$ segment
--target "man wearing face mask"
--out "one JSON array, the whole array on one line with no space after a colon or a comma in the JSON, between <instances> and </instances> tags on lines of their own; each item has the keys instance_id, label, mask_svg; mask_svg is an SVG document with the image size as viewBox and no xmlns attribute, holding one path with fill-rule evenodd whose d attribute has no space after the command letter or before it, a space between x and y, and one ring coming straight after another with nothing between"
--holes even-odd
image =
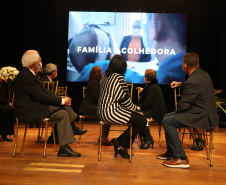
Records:
<instances>
[{"instance_id":1,"label":"man wearing face mask","mask_svg":"<svg viewBox=\"0 0 226 185\"><path fill-rule=\"evenodd\" d=\"M143 42L143 38L141 35L142 26L142 22L138 20L136 20L133 24L133 25L132 29L133 33L132 35L124 36L124 37L120 45L120 49L121 55L127 60L125 61L136 62L150 62L151 58L151 54L145 54L145 47ZM143 52L143 53L141 52L139 53L140 48ZM134 52L131 52L132 51Z\"/></svg>"},{"instance_id":2,"label":"man wearing face mask","mask_svg":"<svg viewBox=\"0 0 226 185\"><path fill-rule=\"evenodd\" d=\"M40 66L42 66L40 54L35 50L29 50L24 53L21 61L23 66L19 74L15 79L15 83L14 96L15 98L14 103L14 107L16 111L18 117L20 121L25 122L31 123L35 123L47 117L51 117L51 118L57 125L59 144L58 156L75 157L80 157L81 154L72 150L69 145L75 141L71 123L77 118L77 114L76 114L71 107L71 98L67 97L62 97L55 94L51 92L44 88L35 74L37 73Z\"/></svg>"}]
</instances>

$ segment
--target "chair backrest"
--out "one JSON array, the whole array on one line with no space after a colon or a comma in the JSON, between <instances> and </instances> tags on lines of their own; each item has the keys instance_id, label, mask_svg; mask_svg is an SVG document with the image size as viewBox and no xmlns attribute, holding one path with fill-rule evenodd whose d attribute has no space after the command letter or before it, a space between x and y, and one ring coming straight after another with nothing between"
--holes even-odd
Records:
<instances>
[{"instance_id":1,"label":"chair backrest","mask_svg":"<svg viewBox=\"0 0 226 185\"><path fill-rule=\"evenodd\" d=\"M87 87L83 86L83 99L85 96L86 88Z\"/></svg>"},{"instance_id":2,"label":"chair backrest","mask_svg":"<svg viewBox=\"0 0 226 185\"><path fill-rule=\"evenodd\" d=\"M41 81L41 82L43 86L43 87L52 92L56 94L57 94L58 85L58 81L51 81L53 82L47 81Z\"/></svg>"},{"instance_id":3,"label":"chair backrest","mask_svg":"<svg viewBox=\"0 0 226 185\"><path fill-rule=\"evenodd\" d=\"M62 96L67 96L67 86L63 87L58 87L57 90L57 95Z\"/></svg>"},{"instance_id":4,"label":"chair backrest","mask_svg":"<svg viewBox=\"0 0 226 185\"><path fill-rule=\"evenodd\" d=\"M133 89L133 83L129 84L126 85L128 85L130 98L132 101Z\"/></svg>"},{"instance_id":5,"label":"chair backrest","mask_svg":"<svg viewBox=\"0 0 226 185\"><path fill-rule=\"evenodd\" d=\"M175 105L175 109L177 112L177 109L178 103L181 97L181 91L180 87L176 87L178 88L174 88L174 93Z\"/></svg>"}]
</instances>

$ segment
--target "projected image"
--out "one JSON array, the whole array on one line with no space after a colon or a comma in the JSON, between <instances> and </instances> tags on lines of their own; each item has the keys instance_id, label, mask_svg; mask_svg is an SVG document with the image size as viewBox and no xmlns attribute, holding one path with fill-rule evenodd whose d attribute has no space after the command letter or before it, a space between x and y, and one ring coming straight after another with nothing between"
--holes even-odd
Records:
<instances>
[{"instance_id":1,"label":"projected image","mask_svg":"<svg viewBox=\"0 0 226 185\"><path fill-rule=\"evenodd\" d=\"M120 54L124 56L127 62L127 71L125 74L126 83L137 83L144 84L144 74L146 69L153 69L157 71L157 78L160 84L170 84L173 80L180 81L185 81L185 74L182 69L183 56L186 52L187 26L187 14L159 13L138 13L116 12L78 12L73 11L69 13L68 38L67 77L67 81L78 82L87 82L89 77L90 70L95 66L100 66L104 74L112 57L116 54Z\"/></svg>"}]
</instances>

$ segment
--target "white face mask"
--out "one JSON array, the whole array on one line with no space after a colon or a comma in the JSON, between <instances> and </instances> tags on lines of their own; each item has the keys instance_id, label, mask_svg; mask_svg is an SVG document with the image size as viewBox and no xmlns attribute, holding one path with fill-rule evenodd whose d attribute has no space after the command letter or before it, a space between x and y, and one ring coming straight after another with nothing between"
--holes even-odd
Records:
<instances>
[{"instance_id":1,"label":"white face mask","mask_svg":"<svg viewBox=\"0 0 226 185\"><path fill-rule=\"evenodd\" d=\"M133 35L136 36L140 36L141 30L142 29L134 28L131 30L133 31Z\"/></svg>"}]
</instances>

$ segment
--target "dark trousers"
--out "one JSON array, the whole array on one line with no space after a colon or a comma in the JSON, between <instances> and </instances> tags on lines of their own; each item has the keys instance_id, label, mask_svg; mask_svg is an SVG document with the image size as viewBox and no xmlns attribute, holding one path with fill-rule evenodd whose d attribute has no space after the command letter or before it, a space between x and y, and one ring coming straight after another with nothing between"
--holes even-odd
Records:
<instances>
[{"instance_id":1,"label":"dark trousers","mask_svg":"<svg viewBox=\"0 0 226 185\"><path fill-rule=\"evenodd\" d=\"M132 141L133 143L136 136L140 131L142 129L144 129L147 123L147 119L143 116L140 114L136 114L138 113L131 112L131 117L128 123L128 124L132 124ZM130 140L129 142L130 135L130 131L128 127L127 131L126 129L123 134L122 134L117 138L119 142L120 146L124 147L125 148L129 148L129 146Z\"/></svg>"},{"instance_id":2,"label":"dark trousers","mask_svg":"<svg viewBox=\"0 0 226 185\"><path fill-rule=\"evenodd\" d=\"M174 156L174 158L186 157L186 155L184 149L182 145L182 143L179 137L179 135L177 131L177 128L187 127L187 126L182 124L177 121L176 122L175 116L175 112L171 112L171 113L166 114L163 119L162 124L164 128L165 132L165 136L167 145L167 150L173 154Z\"/></svg>"},{"instance_id":3,"label":"dark trousers","mask_svg":"<svg viewBox=\"0 0 226 185\"><path fill-rule=\"evenodd\" d=\"M59 142L59 146L61 146L72 143L75 141L72 129L71 122L72 122L77 118L77 114L73 111L71 107L64 107L66 106L59 107L49 106L49 110L50 110L51 114L50 116L54 123L55 122L57 124L58 136Z\"/></svg>"},{"instance_id":4,"label":"dark trousers","mask_svg":"<svg viewBox=\"0 0 226 185\"><path fill-rule=\"evenodd\" d=\"M13 107L8 104L4 104L6 105L0 105L0 135L4 136L9 135L13 135L14 133L14 125L16 121L15 111Z\"/></svg>"}]
</instances>

